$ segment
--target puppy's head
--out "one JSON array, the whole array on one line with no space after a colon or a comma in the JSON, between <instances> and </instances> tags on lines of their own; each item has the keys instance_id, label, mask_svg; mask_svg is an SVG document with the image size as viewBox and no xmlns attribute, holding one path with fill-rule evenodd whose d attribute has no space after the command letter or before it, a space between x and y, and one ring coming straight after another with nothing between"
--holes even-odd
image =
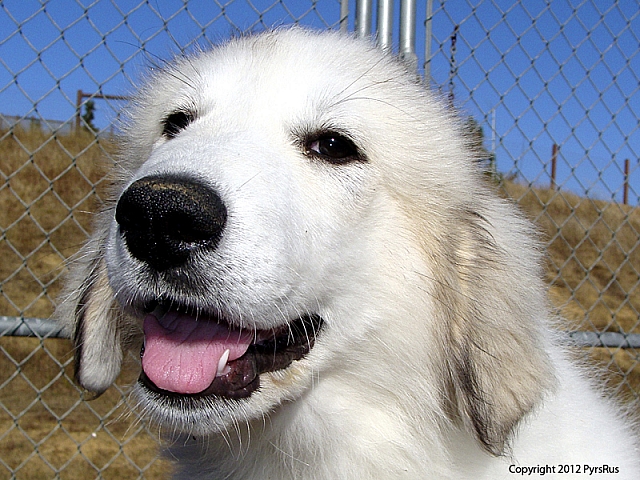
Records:
<instances>
[{"instance_id":1,"label":"puppy's head","mask_svg":"<svg viewBox=\"0 0 640 480\"><path fill-rule=\"evenodd\" d=\"M115 171L120 176L112 205L100 214L97 229L76 266L62 314L71 325L77 348L77 380L86 388L100 394L118 376L123 348L131 346L142 350L142 373L136 389L145 407L159 420L190 433L208 433L226 428L230 422L260 418L285 400L297 399L328 376L364 376L377 365L376 347L393 340L398 361L376 375L392 389L405 388L446 420L465 424L488 450L498 454L517 421L533 407L546 387L547 363L538 339L540 295L534 255L516 253L512 243L528 243L525 224L483 186L455 121L417 85L401 65L366 43L336 34L290 29L235 39L214 50L175 61L147 81L130 110L124 148ZM403 385L405 366L426 371L418 387ZM514 284L524 276L536 285L529 289ZM513 362L515 355L527 355L528 362Z\"/></svg>"}]
</instances>

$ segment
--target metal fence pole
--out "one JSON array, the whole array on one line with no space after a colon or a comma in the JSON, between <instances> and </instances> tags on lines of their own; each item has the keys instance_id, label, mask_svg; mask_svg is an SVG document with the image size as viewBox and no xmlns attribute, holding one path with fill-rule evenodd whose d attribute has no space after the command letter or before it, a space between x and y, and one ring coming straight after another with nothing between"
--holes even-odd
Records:
<instances>
[{"instance_id":1,"label":"metal fence pole","mask_svg":"<svg viewBox=\"0 0 640 480\"><path fill-rule=\"evenodd\" d=\"M339 25L340 31L344 32L348 31L349 7L349 0L341 0L340 5L340 10Z\"/></svg>"},{"instance_id":2,"label":"metal fence pole","mask_svg":"<svg viewBox=\"0 0 640 480\"><path fill-rule=\"evenodd\" d=\"M392 48L393 22L393 12L394 0L378 0L377 21L377 41L380 48L386 52L390 52Z\"/></svg>"},{"instance_id":3,"label":"metal fence pole","mask_svg":"<svg viewBox=\"0 0 640 480\"><path fill-rule=\"evenodd\" d=\"M416 20L416 0L401 0L400 9L399 58L406 64L409 71L416 71L418 60L415 52Z\"/></svg>"},{"instance_id":4,"label":"metal fence pole","mask_svg":"<svg viewBox=\"0 0 640 480\"><path fill-rule=\"evenodd\" d=\"M363 38L370 36L372 27L372 0L356 0L356 7L355 30L358 37Z\"/></svg>"},{"instance_id":5,"label":"metal fence pole","mask_svg":"<svg viewBox=\"0 0 640 480\"><path fill-rule=\"evenodd\" d=\"M425 54L424 61L424 82L428 87L431 82L431 56L432 34L433 0L427 0L425 18L425 29L424 50Z\"/></svg>"}]
</instances>

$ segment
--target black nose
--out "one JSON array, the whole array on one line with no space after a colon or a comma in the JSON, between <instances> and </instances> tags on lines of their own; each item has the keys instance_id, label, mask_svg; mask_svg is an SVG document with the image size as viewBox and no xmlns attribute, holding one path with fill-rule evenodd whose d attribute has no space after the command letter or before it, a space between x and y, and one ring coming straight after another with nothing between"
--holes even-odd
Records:
<instances>
[{"instance_id":1,"label":"black nose","mask_svg":"<svg viewBox=\"0 0 640 480\"><path fill-rule=\"evenodd\" d=\"M136 181L121 195L116 208L115 219L119 225L121 234L131 255L159 271L183 265L195 251L215 248L219 241L226 223L227 213L225 205L215 191L199 182L192 179L174 176L149 176Z\"/></svg>"}]
</instances>

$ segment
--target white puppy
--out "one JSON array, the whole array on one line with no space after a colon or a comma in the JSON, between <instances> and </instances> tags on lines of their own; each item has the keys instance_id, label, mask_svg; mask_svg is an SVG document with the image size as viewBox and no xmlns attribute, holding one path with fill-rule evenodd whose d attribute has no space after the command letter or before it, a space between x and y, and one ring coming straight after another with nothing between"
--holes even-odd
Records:
<instances>
[{"instance_id":1,"label":"white puppy","mask_svg":"<svg viewBox=\"0 0 640 480\"><path fill-rule=\"evenodd\" d=\"M77 380L87 389L101 394L119 374L123 348L142 349L142 375L135 389L142 410L174 437L170 453L177 461L178 479L507 479L544 474L549 478L640 478L639 452L627 418L579 373L550 329L551 317L541 276L539 249L530 226L509 202L500 199L484 179L458 121L405 71L400 63L368 43L335 33L319 33L293 28L234 39L211 51L176 60L152 76L131 105L113 200L99 216L96 231L74 268L62 315L76 341Z\"/></svg>"}]
</instances>

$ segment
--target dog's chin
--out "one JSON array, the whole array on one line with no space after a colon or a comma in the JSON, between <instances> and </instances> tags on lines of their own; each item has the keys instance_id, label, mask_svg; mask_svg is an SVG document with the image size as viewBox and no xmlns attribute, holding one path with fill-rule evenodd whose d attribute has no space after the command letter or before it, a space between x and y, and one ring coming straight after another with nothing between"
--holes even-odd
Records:
<instances>
[{"instance_id":1,"label":"dog's chin","mask_svg":"<svg viewBox=\"0 0 640 480\"><path fill-rule=\"evenodd\" d=\"M135 408L152 425L161 429L162 436L169 440L183 436L204 437L227 432L231 429L243 429L256 422L261 426L267 417L285 402L300 398L312 383L312 370L310 359L305 358L283 370L265 373L260 376L260 387L249 396L241 399L230 399L214 395L190 396L167 395L150 389L140 381L136 383L132 391L132 399L135 403Z\"/></svg>"},{"instance_id":2,"label":"dog's chin","mask_svg":"<svg viewBox=\"0 0 640 480\"><path fill-rule=\"evenodd\" d=\"M295 377L290 371L300 372L297 366L312 350L323 327L323 319L317 314L308 314L281 325L267 330L243 329L232 327L217 316L200 317L198 323L211 324L206 327L193 327L199 329L212 329L216 337L227 336L226 342L233 343L233 339L243 337L246 344L240 350L240 355L236 358L232 355L229 360L218 366L215 377L205 388L197 391L186 391L179 388L163 388L152 380L153 375L146 371L144 357L151 341L146 337L141 353L143 366L135 391L143 409L150 412L156 421L182 429L194 430L193 421L201 422L206 430L216 429L226 423L225 417L234 418L233 410L240 408L246 416L248 404L260 404L267 400L277 402L281 392L273 388L273 379ZM213 414L214 418L202 418L206 410ZM179 316L175 323L183 320ZM208 359L201 360L205 365Z\"/></svg>"}]
</instances>

